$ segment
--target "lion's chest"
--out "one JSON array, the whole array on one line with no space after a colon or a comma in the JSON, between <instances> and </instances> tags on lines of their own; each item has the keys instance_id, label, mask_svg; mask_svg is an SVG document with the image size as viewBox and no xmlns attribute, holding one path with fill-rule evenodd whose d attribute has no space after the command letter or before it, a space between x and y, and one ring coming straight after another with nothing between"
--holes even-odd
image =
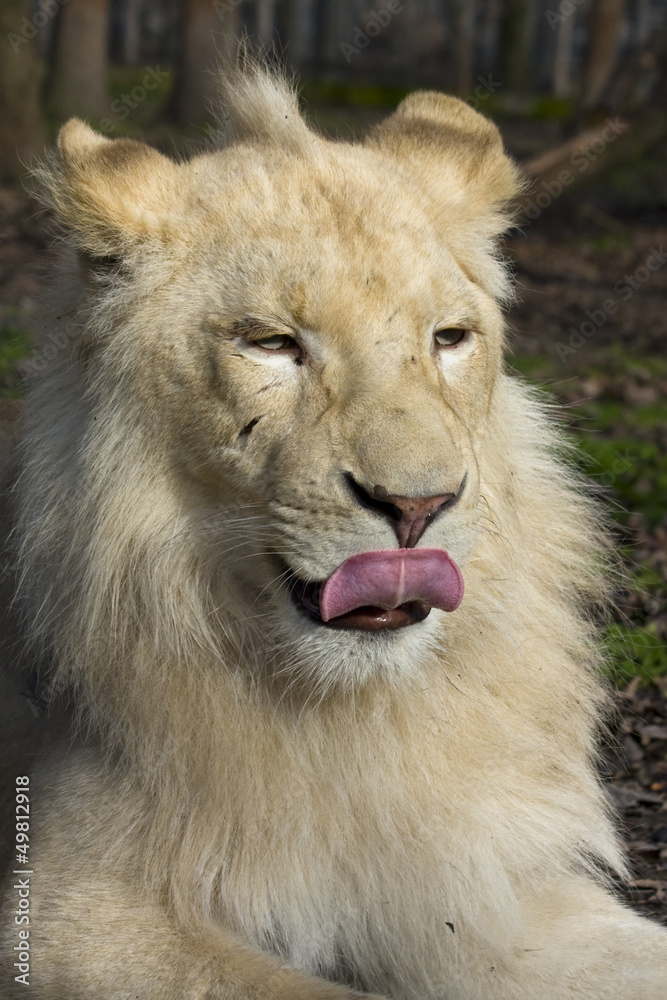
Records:
<instances>
[{"instance_id":1,"label":"lion's chest","mask_svg":"<svg viewBox=\"0 0 667 1000\"><path fill-rule=\"evenodd\" d=\"M411 788L412 798L402 789L370 793L358 799L331 797L326 810L316 810L308 797L303 795L298 815L287 816L288 792L283 812L274 814L272 826L263 827L255 817L235 840L233 855L221 882L220 917L223 924L265 950L274 951L294 965L336 981L405 998L445 997L442 984L471 951L472 908L470 886L479 884L484 835L471 837L471 830L484 827L467 813L463 801L454 809L431 791L429 804L423 802L424 789ZM488 881L489 897L501 902L507 886L494 886L492 877Z\"/></svg>"}]
</instances>

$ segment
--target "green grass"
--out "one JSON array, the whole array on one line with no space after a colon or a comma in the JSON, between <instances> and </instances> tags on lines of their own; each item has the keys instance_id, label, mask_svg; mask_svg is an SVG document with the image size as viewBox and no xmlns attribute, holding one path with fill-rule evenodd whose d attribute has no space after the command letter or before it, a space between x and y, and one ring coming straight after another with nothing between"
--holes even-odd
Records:
<instances>
[{"instance_id":1,"label":"green grass","mask_svg":"<svg viewBox=\"0 0 667 1000\"><path fill-rule=\"evenodd\" d=\"M603 437L594 432L582 436L576 435L580 446L580 462L584 472L599 486L610 507L612 515L621 528L627 527L631 519L636 523L638 518L648 531L654 528L664 519L667 493L667 471L664 454L657 444L641 440L640 433L635 436L617 435ZM617 622L608 628L607 635L612 677L621 685L637 674L645 682L654 676L667 676L667 647L664 638L657 636L654 624L642 622L639 614L636 620ZM667 600L667 586L663 577L651 564L638 558L634 550L620 547L629 571L628 588L644 602L657 602L664 607ZM647 414L638 411L623 414L627 423L636 421L640 432ZM603 419L591 431L600 431L607 422ZM663 407L662 420L667 416Z\"/></svg>"},{"instance_id":2,"label":"green grass","mask_svg":"<svg viewBox=\"0 0 667 1000\"><path fill-rule=\"evenodd\" d=\"M620 506L617 516L622 523L627 523L628 516L633 513L640 515L649 530L654 529L664 518L667 505L667 467L664 451L664 437L667 426L667 401L660 401L644 405L630 405L625 401L604 399L581 403L571 412L575 421L584 471L596 482L611 489ZM656 375L663 367L664 359L656 359ZM625 372L632 376L632 366L628 365Z\"/></svg>"},{"instance_id":3,"label":"green grass","mask_svg":"<svg viewBox=\"0 0 667 1000\"><path fill-rule=\"evenodd\" d=\"M603 232L592 237L588 237L585 242L596 252L604 252L627 248L633 244L633 240L630 232L626 233L612 232Z\"/></svg>"},{"instance_id":4,"label":"green grass","mask_svg":"<svg viewBox=\"0 0 667 1000\"><path fill-rule=\"evenodd\" d=\"M13 398L18 397L23 393L17 370L17 363L28 355L29 351L26 332L22 329L8 325L2 325L0 329L0 396Z\"/></svg>"},{"instance_id":5,"label":"green grass","mask_svg":"<svg viewBox=\"0 0 667 1000\"><path fill-rule=\"evenodd\" d=\"M351 108L371 108L390 109L396 106L409 92L409 88L385 87L367 83L347 82L332 82L312 80L302 80L299 89L301 102L305 107L323 105Z\"/></svg>"},{"instance_id":6,"label":"green grass","mask_svg":"<svg viewBox=\"0 0 667 1000\"><path fill-rule=\"evenodd\" d=\"M643 684L649 684L654 677L667 676L667 648L664 642L654 634L651 627L630 627L616 623L608 627L606 634L606 646L612 679L620 687L624 687L634 676L639 676Z\"/></svg>"},{"instance_id":7,"label":"green grass","mask_svg":"<svg viewBox=\"0 0 667 1000\"><path fill-rule=\"evenodd\" d=\"M660 355L633 358L617 343L612 343L587 360L586 378L606 378L608 387L598 398L572 404L568 401L577 396L577 379L583 373L575 370L565 372L562 383L553 382L554 364L547 356L512 357L512 367L551 394L567 398L566 416L579 451L579 467L599 490L601 503L606 504L619 529L619 538L629 537L631 528L652 532L664 521L667 508L667 464L665 460L665 437L667 433L667 401L663 400L645 405L631 405L621 397L623 381L637 376L646 383L667 377L667 358ZM667 611L667 583L662 575L632 547L619 541L620 552L628 569L627 587L638 608L626 617L615 622L606 630L611 675L620 686L634 676L640 676L645 683L655 676L667 676L667 644L642 608L651 604ZM586 397L583 388L579 397Z\"/></svg>"},{"instance_id":8,"label":"green grass","mask_svg":"<svg viewBox=\"0 0 667 1000\"><path fill-rule=\"evenodd\" d=\"M531 117L535 120L543 121L547 120L564 121L571 121L574 110L572 99L561 98L550 96L546 96L536 99L533 105L531 113Z\"/></svg>"}]
</instances>

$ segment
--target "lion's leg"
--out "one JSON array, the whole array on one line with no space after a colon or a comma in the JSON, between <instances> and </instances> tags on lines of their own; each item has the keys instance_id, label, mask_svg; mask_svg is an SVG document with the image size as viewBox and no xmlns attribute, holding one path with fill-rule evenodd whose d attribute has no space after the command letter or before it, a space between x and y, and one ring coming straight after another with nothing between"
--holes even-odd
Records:
<instances>
[{"instance_id":1,"label":"lion's leg","mask_svg":"<svg viewBox=\"0 0 667 1000\"><path fill-rule=\"evenodd\" d=\"M513 968L522 970L517 977L517 990L507 990L509 996L529 1000L619 1000L665 1000L667 996L667 930L633 913L598 886L586 881L573 880L571 884L549 887L533 897L526 913L526 933Z\"/></svg>"},{"instance_id":2,"label":"lion's leg","mask_svg":"<svg viewBox=\"0 0 667 1000\"><path fill-rule=\"evenodd\" d=\"M35 885L31 917L30 995L39 1000L242 1000L362 1000L362 994L303 973L217 929L189 934L172 924L165 909L141 898L141 886L97 876L79 884L57 885L50 892ZM9 1000L27 995L25 985L13 981L13 971L0 993ZM12 930L3 941L3 977L11 967Z\"/></svg>"}]
</instances>

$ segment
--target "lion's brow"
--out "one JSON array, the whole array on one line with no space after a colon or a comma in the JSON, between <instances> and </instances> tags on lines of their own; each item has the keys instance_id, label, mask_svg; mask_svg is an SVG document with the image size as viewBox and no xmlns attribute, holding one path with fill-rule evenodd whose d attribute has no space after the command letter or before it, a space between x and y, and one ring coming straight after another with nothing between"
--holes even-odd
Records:
<instances>
[{"instance_id":1,"label":"lion's brow","mask_svg":"<svg viewBox=\"0 0 667 1000\"><path fill-rule=\"evenodd\" d=\"M264 333L274 333L283 331L284 325L277 320L251 316L246 316L232 322L227 328L232 335L256 335Z\"/></svg>"}]
</instances>

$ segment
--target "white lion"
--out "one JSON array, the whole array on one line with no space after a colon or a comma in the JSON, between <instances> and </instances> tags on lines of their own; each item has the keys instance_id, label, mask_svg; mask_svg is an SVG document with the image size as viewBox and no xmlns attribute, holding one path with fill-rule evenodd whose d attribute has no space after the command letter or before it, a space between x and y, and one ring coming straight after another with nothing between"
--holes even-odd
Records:
<instances>
[{"instance_id":1,"label":"white lion","mask_svg":"<svg viewBox=\"0 0 667 1000\"><path fill-rule=\"evenodd\" d=\"M330 1000L370 993L400 1000L660 1000L667 998L667 933L615 900L607 882L625 868L594 765L596 721L604 701L589 607L604 598L604 548L594 507L559 456L560 438L527 388L503 372L501 307L509 286L494 247L519 182L494 126L462 102L433 92L413 94L362 143L328 142L305 125L289 87L256 68L229 81L221 149L178 164L134 140L106 140L75 120L61 130L58 152L37 176L75 251L54 277L48 329L58 347L28 395L16 505L20 593L32 659L43 664L35 696L51 702L49 716L33 721L24 698L13 713L19 732L34 725L45 739L29 776L24 742L13 771L30 798L30 918L19 925L15 881L6 883L4 946L7 997L26 996L19 955L38 1000ZM69 691L77 707L72 734L59 737L58 705Z\"/></svg>"}]
</instances>

